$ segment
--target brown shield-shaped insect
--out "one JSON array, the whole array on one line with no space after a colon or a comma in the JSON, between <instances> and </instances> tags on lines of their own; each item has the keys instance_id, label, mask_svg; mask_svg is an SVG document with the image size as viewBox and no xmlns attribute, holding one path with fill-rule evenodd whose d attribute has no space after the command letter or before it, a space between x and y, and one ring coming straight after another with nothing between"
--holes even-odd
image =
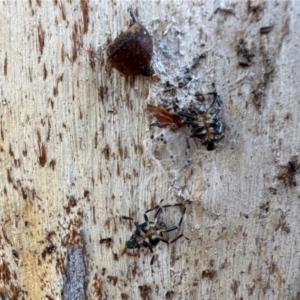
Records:
<instances>
[{"instance_id":1,"label":"brown shield-shaped insect","mask_svg":"<svg viewBox=\"0 0 300 300\"><path fill-rule=\"evenodd\" d=\"M139 75L150 76L154 73L150 63L153 53L153 44L152 39L145 27L140 24L133 13L131 7L128 10L131 16L133 23L126 31L121 33L108 48L107 52L109 61L112 67L117 69L120 72L126 75Z\"/></svg>"}]
</instances>

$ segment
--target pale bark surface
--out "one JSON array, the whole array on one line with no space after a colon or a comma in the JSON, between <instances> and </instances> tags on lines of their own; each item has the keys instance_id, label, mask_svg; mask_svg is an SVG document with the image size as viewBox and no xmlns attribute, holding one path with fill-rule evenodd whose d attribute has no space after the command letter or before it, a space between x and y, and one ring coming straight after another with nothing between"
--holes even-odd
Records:
<instances>
[{"instance_id":1,"label":"pale bark surface","mask_svg":"<svg viewBox=\"0 0 300 300\"><path fill-rule=\"evenodd\" d=\"M268 1L127 1L25 1L2 1L0 5L0 213L1 217L0 240L0 293L12 299L62 299L73 267L79 281L85 278L85 299L300 299L300 201L300 177L295 175L298 186L287 187L277 177L283 165L300 152L299 52L300 2ZM207 93L214 82L223 102L225 138L215 151L209 152L198 142L191 141L191 150L186 154L186 128L178 132L163 128L149 129L149 118L145 111L146 103L161 104L165 81L176 84L176 78L203 53L207 54L192 71L192 89ZM189 199L193 202L188 206L181 230L190 240L181 239L169 246L161 242L155 249L156 260L150 267L151 254L147 250L121 252L133 229L132 224L120 219L119 215L131 215L141 223L145 211L162 199L168 204ZM115 70L107 69L105 51L110 41L129 26L130 20L127 9L130 4L137 10L139 19L153 37L155 53L152 64L160 80L139 77L127 79ZM170 225L177 224L181 214L174 208L165 210L165 222ZM189 101L192 96L178 89L179 102ZM99 239L110 237L114 240L111 244L100 244ZM76 299L82 299L82 285L78 284ZM202 276L205 270L216 272L212 278ZM156 137L163 133L163 141L149 138L153 133Z\"/></svg>"}]
</instances>

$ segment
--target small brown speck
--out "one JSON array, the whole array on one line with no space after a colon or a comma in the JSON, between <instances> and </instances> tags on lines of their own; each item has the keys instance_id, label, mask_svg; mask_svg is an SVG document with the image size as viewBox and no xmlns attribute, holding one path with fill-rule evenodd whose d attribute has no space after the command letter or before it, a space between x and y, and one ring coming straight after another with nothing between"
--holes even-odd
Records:
<instances>
[{"instance_id":1,"label":"small brown speck","mask_svg":"<svg viewBox=\"0 0 300 300\"><path fill-rule=\"evenodd\" d=\"M77 28L77 24L75 23L73 27L72 36L72 62L76 62L75 61L77 58L77 32L78 32Z\"/></svg>"},{"instance_id":2,"label":"small brown speck","mask_svg":"<svg viewBox=\"0 0 300 300\"><path fill-rule=\"evenodd\" d=\"M38 161L40 166L43 167L45 166L47 158L46 155L46 149L44 145L41 141L41 136L39 132L40 131L37 131L38 147Z\"/></svg>"},{"instance_id":3,"label":"small brown speck","mask_svg":"<svg viewBox=\"0 0 300 300\"><path fill-rule=\"evenodd\" d=\"M9 286L9 285L11 278L11 274L9 266L7 262L3 259L0 265L1 282L5 283L3 284L8 286Z\"/></svg>"},{"instance_id":4,"label":"small brown speck","mask_svg":"<svg viewBox=\"0 0 300 300\"><path fill-rule=\"evenodd\" d=\"M276 195L277 193L277 189L272 187L268 187L270 188L268 189L271 194Z\"/></svg>"},{"instance_id":5,"label":"small brown speck","mask_svg":"<svg viewBox=\"0 0 300 300\"><path fill-rule=\"evenodd\" d=\"M56 165L56 160L54 159L52 159L49 164L49 166L50 166L52 170L54 170Z\"/></svg>"},{"instance_id":6,"label":"small brown speck","mask_svg":"<svg viewBox=\"0 0 300 300\"><path fill-rule=\"evenodd\" d=\"M233 291L234 295L236 295L238 288L240 284L240 282L236 280L233 280L233 283L231 285L231 290Z\"/></svg>"},{"instance_id":7,"label":"small brown speck","mask_svg":"<svg viewBox=\"0 0 300 300\"><path fill-rule=\"evenodd\" d=\"M273 26L271 25L269 26L265 26L260 28L260 34L268 34L273 28Z\"/></svg>"},{"instance_id":8,"label":"small brown speck","mask_svg":"<svg viewBox=\"0 0 300 300\"><path fill-rule=\"evenodd\" d=\"M287 188L288 187L297 186L296 178L295 177L296 173L300 167L300 164L298 163L298 159L297 157L293 157L288 163L287 165L279 166L281 167L281 171L280 172L277 176L277 179L281 180Z\"/></svg>"},{"instance_id":9,"label":"small brown speck","mask_svg":"<svg viewBox=\"0 0 300 300\"><path fill-rule=\"evenodd\" d=\"M65 22L66 20L66 16L64 7L62 2L60 2L59 5L60 10L61 12L62 18Z\"/></svg>"},{"instance_id":10,"label":"small brown speck","mask_svg":"<svg viewBox=\"0 0 300 300\"><path fill-rule=\"evenodd\" d=\"M142 286L140 286L138 287L140 291L140 295L143 300L149 300L151 299L150 294L151 290L150 286L144 285Z\"/></svg>"},{"instance_id":11,"label":"small brown speck","mask_svg":"<svg viewBox=\"0 0 300 300\"><path fill-rule=\"evenodd\" d=\"M19 255L17 251L16 250L12 250L12 252L13 256L17 259L19 259Z\"/></svg>"},{"instance_id":12,"label":"small brown speck","mask_svg":"<svg viewBox=\"0 0 300 300\"><path fill-rule=\"evenodd\" d=\"M172 291L167 291L167 292L165 296L165 300L173 300L174 298L174 292Z\"/></svg>"},{"instance_id":13,"label":"small brown speck","mask_svg":"<svg viewBox=\"0 0 300 300\"><path fill-rule=\"evenodd\" d=\"M107 276L108 282L112 282L114 286L117 284L118 278L117 276L111 276L109 275Z\"/></svg>"},{"instance_id":14,"label":"small brown speck","mask_svg":"<svg viewBox=\"0 0 300 300\"><path fill-rule=\"evenodd\" d=\"M70 196L68 197L69 201L69 205L72 207L75 207L77 204L77 202L74 196Z\"/></svg>"},{"instance_id":15,"label":"small brown speck","mask_svg":"<svg viewBox=\"0 0 300 300\"><path fill-rule=\"evenodd\" d=\"M211 279L214 277L215 273L216 272L212 269L207 269L209 270L204 270L202 273L202 278L207 277Z\"/></svg>"},{"instance_id":16,"label":"small brown speck","mask_svg":"<svg viewBox=\"0 0 300 300\"><path fill-rule=\"evenodd\" d=\"M65 57L64 45L62 45L61 48L61 60L63 64Z\"/></svg>"},{"instance_id":17,"label":"small brown speck","mask_svg":"<svg viewBox=\"0 0 300 300\"><path fill-rule=\"evenodd\" d=\"M129 296L127 294L123 293L121 293L121 300L128 300L129 298Z\"/></svg>"},{"instance_id":18,"label":"small brown speck","mask_svg":"<svg viewBox=\"0 0 300 300\"><path fill-rule=\"evenodd\" d=\"M49 103L52 109L53 109L54 105L54 100L53 102L52 98L48 98L48 105Z\"/></svg>"},{"instance_id":19,"label":"small brown speck","mask_svg":"<svg viewBox=\"0 0 300 300\"><path fill-rule=\"evenodd\" d=\"M55 98L58 94L58 87L56 86L57 87L53 87L53 95Z\"/></svg>"},{"instance_id":20,"label":"small brown speck","mask_svg":"<svg viewBox=\"0 0 300 300\"><path fill-rule=\"evenodd\" d=\"M7 53L5 54L4 65L4 75L7 76L7 68L8 62L7 57Z\"/></svg>"},{"instance_id":21,"label":"small brown speck","mask_svg":"<svg viewBox=\"0 0 300 300\"><path fill-rule=\"evenodd\" d=\"M98 132L95 132L94 141L94 148L97 149L98 141Z\"/></svg>"},{"instance_id":22,"label":"small brown speck","mask_svg":"<svg viewBox=\"0 0 300 300\"><path fill-rule=\"evenodd\" d=\"M64 75L62 74L56 79L56 83L58 86L58 83L63 82L63 79Z\"/></svg>"},{"instance_id":23,"label":"small brown speck","mask_svg":"<svg viewBox=\"0 0 300 300\"><path fill-rule=\"evenodd\" d=\"M27 193L26 193L24 188L22 186L21 189L21 193L24 200L28 199L27 198Z\"/></svg>"},{"instance_id":24,"label":"small brown speck","mask_svg":"<svg viewBox=\"0 0 300 300\"><path fill-rule=\"evenodd\" d=\"M100 244L106 244L107 247L110 247L112 242L113 242L112 238L104 238L99 240Z\"/></svg>"},{"instance_id":25,"label":"small brown speck","mask_svg":"<svg viewBox=\"0 0 300 300\"><path fill-rule=\"evenodd\" d=\"M84 0L80 0L80 5L82 13L82 17L83 21L82 24L83 24L81 32L83 34L87 33L88 27L88 23L89 19L88 14L89 11L88 6L88 1Z\"/></svg>"},{"instance_id":26,"label":"small brown speck","mask_svg":"<svg viewBox=\"0 0 300 300\"><path fill-rule=\"evenodd\" d=\"M1 128L0 135L1 133L1 138L4 142L4 135L2 121L1 123Z\"/></svg>"},{"instance_id":27,"label":"small brown speck","mask_svg":"<svg viewBox=\"0 0 300 300\"><path fill-rule=\"evenodd\" d=\"M88 48L87 52L89 59L89 63L92 70L95 71L96 61L96 53L90 44L89 50Z\"/></svg>"},{"instance_id":28,"label":"small brown speck","mask_svg":"<svg viewBox=\"0 0 300 300\"><path fill-rule=\"evenodd\" d=\"M100 86L98 89L98 95L102 101L103 99L104 101L104 98L106 95L108 91L108 87L106 86Z\"/></svg>"},{"instance_id":29,"label":"small brown speck","mask_svg":"<svg viewBox=\"0 0 300 300\"><path fill-rule=\"evenodd\" d=\"M13 152L11 144L9 144L9 152L10 156L14 158L14 152Z\"/></svg>"},{"instance_id":30,"label":"small brown speck","mask_svg":"<svg viewBox=\"0 0 300 300\"><path fill-rule=\"evenodd\" d=\"M246 42L244 39L240 39L239 43L236 47L236 52L239 59L239 65L245 67L250 66L252 62L252 58L254 57L254 54L250 52L250 51L246 46L247 43Z\"/></svg>"},{"instance_id":31,"label":"small brown speck","mask_svg":"<svg viewBox=\"0 0 300 300\"><path fill-rule=\"evenodd\" d=\"M45 43L45 32L42 27L42 25L43 24L39 23L38 28L38 41L39 49L41 56L43 53L43 51Z\"/></svg>"},{"instance_id":32,"label":"small brown speck","mask_svg":"<svg viewBox=\"0 0 300 300\"><path fill-rule=\"evenodd\" d=\"M46 247L45 248L42 252L42 258L45 259L47 254L51 254L56 248L56 246L52 244Z\"/></svg>"},{"instance_id":33,"label":"small brown speck","mask_svg":"<svg viewBox=\"0 0 300 300\"><path fill-rule=\"evenodd\" d=\"M103 156L104 154L105 159L109 160L110 158L110 151L111 151L109 146L108 143L102 151Z\"/></svg>"},{"instance_id":34,"label":"small brown speck","mask_svg":"<svg viewBox=\"0 0 300 300\"><path fill-rule=\"evenodd\" d=\"M47 69L45 64L44 62L43 69L43 80L46 80L47 76Z\"/></svg>"},{"instance_id":35,"label":"small brown speck","mask_svg":"<svg viewBox=\"0 0 300 300\"><path fill-rule=\"evenodd\" d=\"M12 183L12 179L11 174L9 169L7 169L7 181L10 183Z\"/></svg>"}]
</instances>

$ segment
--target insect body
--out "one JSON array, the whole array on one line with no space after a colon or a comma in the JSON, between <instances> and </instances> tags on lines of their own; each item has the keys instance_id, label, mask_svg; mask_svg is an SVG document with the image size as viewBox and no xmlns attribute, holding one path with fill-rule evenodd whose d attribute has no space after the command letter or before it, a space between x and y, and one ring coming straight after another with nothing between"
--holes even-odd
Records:
<instances>
[{"instance_id":1,"label":"insect body","mask_svg":"<svg viewBox=\"0 0 300 300\"><path fill-rule=\"evenodd\" d=\"M122 73L126 75L136 75L153 76L153 70L150 64L151 59L153 54L153 44L152 39L145 27L139 24L131 8L129 8L129 12L131 16L133 23L128 30L120 34L115 40L108 48L108 58L112 66Z\"/></svg>"},{"instance_id":2,"label":"insect body","mask_svg":"<svg viewBox=\"0 0 300 300\"><path fill-rule=\"evenodd\" d=\"M137 222L134 223L136 229L134 231L130 239L126 243L126 247L129 249L144 247L149 249L153 253L155 248L160 241L169 244L173 243L177 240L183 236L183 234L178 235L177 237L170 241L165 236L167 232L173 231L177 229L181 226L186 209L186 207L183 208L182 215L178 224L167 228L166 223L158 221L160 215L161 215L163 206L164 208L175 206L185 206L181 203L177 204L171 205L169 204L162 206L157 206L146 211L144 217L145 222L140 224ZM154 217L154 221L150 221L146 213L157 209ZM129 220L133 220L133 218L124 216L123 215L123 219ZM154 260L154 255L151 260L150 264L153 264Z\"/></svg>"},{"instance_id":3,"label":"insect body","mask_svg":"<svg viewBox=\"0 0 300 300\"><path fill-rule=\"evenodd\" d=\"M188 112L182 111L178 112L178 115L182 117L185 124L191 125L191 133L189 137L194 138L199 138L206 147L209 152L215 149L215 144L225 137L222 132L222 124L220 120L219 114L220 110L220 98L218 94L214 92L215 93L208 93L213 95L214 99L211 105L207 110L203 110L201 106L197 105L192 106ZM218 104L218 108L214 107ZM188 139L187 141L188 147L189 147Z\"/></svg>"}]
</instances>

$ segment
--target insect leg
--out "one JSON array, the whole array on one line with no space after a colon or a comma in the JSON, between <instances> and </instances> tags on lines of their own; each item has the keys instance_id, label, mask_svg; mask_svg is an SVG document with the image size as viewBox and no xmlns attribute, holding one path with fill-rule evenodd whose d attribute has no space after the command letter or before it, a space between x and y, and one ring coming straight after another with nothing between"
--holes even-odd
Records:
<instances>
[{"instance_id":1,"label":"insect leg","mask_svg":"<svg viewBox=\"0 0 300 300\"><path fill-rule=\"evenodd\" d=\"M150 242L149 241L145 241L145 243L148 247L151 253L155 253L154 252L153 248Z\"/></svg>"},{"instance_id":2,"label":"insect leg","mask_svg":"<svg viewBox=\"0 0 300 300\"><path fill-rule=\"evenodd\" d=\"M144 229L148 230L149 228L150 223L149 220L148 216L145 214L144 213L144 217L146 224L146 228Z\"/></svg>"},{"instance_id":3,"label":"insect leg","mask_svg":"<svg viewBox=\"0 0 300 300\"><path fill-rule=\"evenodd\" d=\"M173 231L179 228L180 227L176 225L168 228L162 229L160 229L160 232L168 232Z\"/></svg>"},{"instance_id":4,"label":"insect leg","mask_svg":"<svg viewBox=\"0 0 300 300\"><path fill-rule=\"evenodd\" d=\"M170 242L163 237L159 235L153 235L152 238L154 239L158 239L163 242L168 244ZM160 231L161 233L161 230Z\"/></svg>"},{"instance_id":5,"label":"insect leg","mask_svg":"<svg viewBox=\"0 0 300 300\"><path fill-rule=\"evenodd\" d=\"M189 137L186 138L186 143L187 149L190 149Z\"/></svg>"},{"instance_id":6,"label":"insect leg","mask_svg":"<svg viewBox=\"0 0 300 300\"><path fill-rule=\"evenodd\" d=\"M220 105L220 96L215 92L206 93L209 95L214 95L214 99L208 110L208 111L217 104L218 104L219 107Z\"/></svg>"},{"instance_id":7,"label":"insect leg","mask_svg":"<svg viewBox=\"0 0 300 300\"><path fill-rule=\"evenodd\" d=\"M147 213L156 209L160 208L162 206L158 205L152 208L147 210L145 213ZM161 203L164 199L163 199L159 202Z\"/></svg>"},{"instance_id":8,"label":"insect leg","mask_svg":"<svg viewBox=\"0 0 300 300\"><path fill-rule=\"evenodd\" d=\"M184 112L180 111L182 112L178 112L178 115L182 117L194 120L198 119L197 118L195 115L190 113ZM184 121L184 123L188 122L189 121ZM194 124L192 123L187 123L190 124ZM191 120L190 122L192 122Z\"/></svg>"},{"instance_id":9,"label":"insect leg","mask_svg":"<svg viewBox=\"0 0 300 300\"><path fill-rule=\"evenodd\" d=\"M154 263L155 255L153 255L151 259L150 264L151 265Z\"/></svg>"},{"instance_id":10,"label":"insect leg","mask_svg":"<svg viewBox=\"0 0 300 300\"><path fill-rule=\"evenodd\" d=\"M177 203L175 204L168 204L161 206L164 207L169 207L178 206L182 206L185 204L181 203Z\"/></svg>"},{"instance_id":11,"label":"insect leg","mask_svg":"<svg viewBox=\"0 0 300 300\"><path fill-rule=\"evenodd\" d=\"M120 216L123 218L121 219L129 220L133 220L133 218L125 216Z\"/></svg>"},{"instance_id":12,"label":"insect leg","mask_svg":"<svg viewBox=\"0 0 300 300\"><path fill-rule=\"evenodd\" d=\"M178 240L179 238L184 237L186 238L184 239L190 240L182 234L180 234L180 235L176 237L176 238L169 242L171 244Z\"/></svg>"},{"instance_id":13,"label":"insect leg","mask_svg":"<svg viewBox=\"0 0 300 300\"><path fill-rule=\"evenodd\" d=\"M145 237L145 234L138 223L139 222L135 222L134 224L140 235L140 236Z\"/></svg>"}]
</instances>

